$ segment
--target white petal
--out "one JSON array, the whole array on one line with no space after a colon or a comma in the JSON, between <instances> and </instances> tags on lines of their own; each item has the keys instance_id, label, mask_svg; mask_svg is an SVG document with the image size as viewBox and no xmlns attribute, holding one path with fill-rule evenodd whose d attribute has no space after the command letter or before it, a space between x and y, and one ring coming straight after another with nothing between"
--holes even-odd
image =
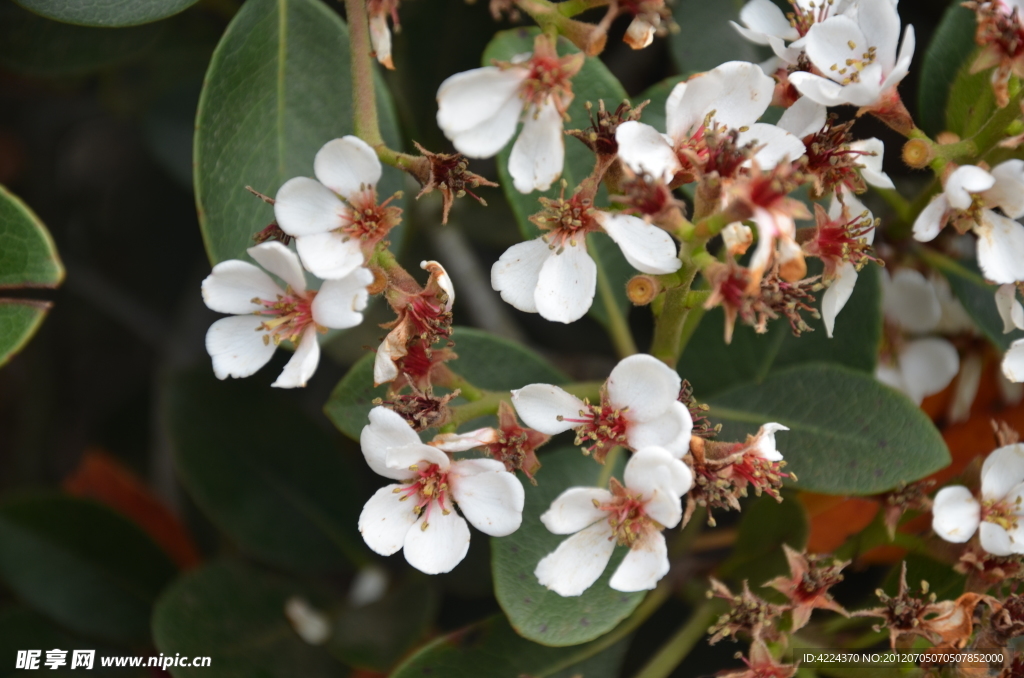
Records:
<instances>
[{"instance_id":1,"label":"white petal","mask_svg":"<svg viewBox=\"0 0 1024 678\"><path fill-rule=\"evenodd\" d=\"M1007 556L1012 554L1014 547L1009 534L1003 527L987 521L982 521L979 530L980 542L983 549L992 555L1001 556Z\"/></svg>"},{"instance_id":2,"label":"white petal","mask_svg":"<svg viewBox=\"0 0 1024 678\"><path fill-rule=\"evenodd\" d=\"M262 304L252 303L254 298L275 301L278 295L284 295L284 291L262 270L250 263L238 260L228 260L215 265L210 275L205 278L201 286L204 303L212 310L222 313L239 314L248 314L263 308Z\"/></svg>"},{"instance_id":3,"label":"white petal","mask_svg":"<svg viewBox=\"0 0 1024 678\"><path fill-rule=\"evenodd\" d=\"M450 508L446 516L435 504L427 517L427 528L422 530L423 521L416 523L406 534L404 545L404 554L408 563L417 569L427 574L438 574L450 571L463 560L469 548L470 532L465 520Z\"/></svg>"},{"instance_id":4,"label":"white petal","mask_svg":"<svg viewBox=\"0 0 1024 678\"><path fill-rule=\"evenodd\" d=\"M1024 480L1024 445L1018 444L1011 444L996 449L985 459L980 474L983 500L1003 500L1011 491Z\"/></svg>"},{"instance_id":5,"label":"white petal","mask_svg":"<svg viewBox=\"0 0 1024 678\"><path fill-rule=\"evenodd\" d=\"M540 516L541 521L549 531L555 534L573 534L599 521L608 517L608 513L600 509L598 505L606 504L612 500L612 495L607 489L592 487L572 487L561 493L552 503L549 509Z\"/></svg>"},{"instance_id":6,"label":"white petal","mask_svg":"<svg viewBox=\"0 0 1024 678\"><path fill-rule=\"evenodd\" d=\"M649 530L636 541L611 578L609 585L617 591L631 592L655 589L658 581L668 573L670 567L666 542L661 531Z\"/></svg>"},{"instance_id":7,"label":"white petal","mask_svg":"<svg viewBox=\"0 0 1024 678\"><path fill-rule=\"evenodd\" d=\"M1024 215L1024 160L1012 159L1001 163L992 169L991 173L996 181L992 188L985 192L986 207L1000 207L1004 214L1012 219L1017 219Z\"/></svg>"},{"instance_id":8,"label":"white petal","mask_svg":"<svg viewBox=\"0 0 1024 678\"><path fill-rule=\"evenodd\" d=\"M934 287L920 272L909 268L900 268L892 277L891 282L886 289L883 300L883 310L890 319L899 323L902 327L911 332L927 332L933 329L941 318L942 309Z\"/></svg>"},{"instance_id":9,"label":"white petal","mask_svg":"<svg viewBox=\"0 0 1024 678\"><path fill-rule=\"evenodd\" d=\"M397 339L393 339L389 332L375 354L373 371L374 377L374 387L378 386L382 384L390 382L397 378L399 373L394 361L394 349Z\"/></svg>"},{"instance_id":10,"label":"white petal","mask_svg":"<svg viewBox=\"0 0 1024 678\"><path fill-rule=\"evenodd\" d=\"M484 67L452 75L441 84L437 94L438 105L437 124L449 139L459 133L467 131L497 116L510 100L519 100L519 90L523 80L530 74L526 68L510 68ZM517 108L522 109L521 102Z\"/></svg>"},{"instance_id":11,"label":"white petal","mask_svg":"<svg viewBox=\"0 0 1024 678\"><path fill-rule=\"evenodd\" d=\"M806 52L813 64L827 77L839 81L848 76L853 67L846 65L848 60L859 61L870 46L860 27L851 19L845 16L835 16L824 22L815 23L807 33Z\"/></svg>"},{"instance_id":12,"label":"white petal","mask_svg":"<svg viewBox=\"0 0 1024 678\"><path fill-rule=\"evenodd\" d=\"M702 76L691 79L687 84L684 105L690 102L691 111L698 114L691 126L701 124L708 113L714 111L714 121L732 128L738 128L751 125L760 117L771 103L775 85L774 80L768 76L755 64L739 61L732 61L721 64Z\"/></svg>"},{"instance_id":13,"label":"white petal","mask_svg":"<svg viewBox=\"0 0 1024 678\"><path fill-rule=\"evenodd\" d=\"M681 385L681 378L677 372L658 359L646 354L636 354L621 360L611 372L606 384L609 400L616 409L628 409L627 418L632 422L644 422L660 417L677 399Z\"/></svg>"},{"instance_id":14,"label":"white petal","mask_svg":"<svg viewBox=\"0 0 1024 678\"><path fill-rule=\"evenodd\" d=\"M755 450L758 456L769 461L774 462L781 461L783 456L777 449L775 437L775 433L782 431L790 431L789 427L773 422L764 424L759 430Z\"/></svg>"},{"instance_id":15,"label":"white petal","mask_svg":"<svg viewBox=\"0 0 1024 678\"><path fill-rule=\"evenodd\" d=\"M407 469L392 469L385 465L389 448L421 444L419 437L405 419L395 412L378 405L369 412L369 424L362 429L360 437L361 449L370 468L379 475L393 479L405 480L413 476Z\"/></svg>"},{"instance_id":16,"label":"white petal","mask_svg":"<svg viewBox=\"0 0 1024 678\"><path fill-rule=\"evenodd\" d=\"M764 32L752 30L735 22L730 20L730 25L743 37L749 41L759 45L769 45L769 38ZM771 69L761 68L767 74L772 73Z\"/></svg>"},{"instance_id":17,"label":"white petal","mask_svg":"<svg viewBox=\"0 0 1024 678\"><path fill-rule=\"evenodd\" d=\"M491 268L491 280L492 288L499 293L502 299L523 312L537 312L536 294L541 268L550 256L554 256L554 252L541 237L514 245L504 252Z\"/></svg>"},{"instance_id":18,"label":"white petal","mask_svg":"<svg viewBox=\"0 0 1024 678\"><path fill-rule=\"evenodd\" d=\"M443 472L450 467L450 458L446 453L432 446L418 442L410 445L389 447L386 454L385 463L388 468L398 471L404 471L408 477L430 465L438 465Z\"/></svg>"},{"instance_id":19,"label":"white petal","mask_svg":"<svg viewBox=\"0 0 1024 678\"><path fill-rule=\"evenodd\" d=\"M822 129L827 119L827 108L807 97L801 97L784 112L777 123L778 127L801 139ZM774 7L776 6L768 0L763 0Z\"/></svg>"},{"instance_id":20,"label":"white petal","mask_svg":"<svg viewBox=\"0 0 1024 678\"><path fill-rule=\"evenodd\" d=\"M762 169L771 169L784 160L793 161L799 158L805 154L806 148L802 140L777 126L764 123L753 123L738 135L737 143L741 145L755 141L759 149L753 158Z\"/></svg>"},{"instance_id":21,"label":"white petal","mask_svg":"<svg viewBox=\"0 0 1024 678\"><path fill-rule=\"evenodd\" d=\"M609 523L601 520L563 541L556 550L543 558L538 564L534 573L540 583L564 597L579 596L585 591L599 578L606 567L616 544Z\"/></svg>"},{"instance_id":22,"label":"white petal","mask_svg":"<svg viewBox=\"0 0 1024 678\"><path fill-rule=\"evenodd\" d=\"M439 262L432 260L420 261L420 268L430 273L432 279L444 292L448 298L445 307L445 311L450 311L454 305L455 297L455 292L453 284L450 277L444 268Z\"/></svg>"},{"instance_id":23,"label":"white petal","mask_svg":"<svg viewBox=\"0 0 1024 678\"><path fill-rule=\"evenodd\" d=\"M948 200L944 194L935 195L927 206L923 209L915 220L913 227L913 235L916 240L926 242L933 240L939 233L944 225L944 218L950 207Z\"/></svg>"},{"instance_id":24,"label":"white petal","mask_svg":"<svg viewBox=\"0 0 1024 678\"><path fill-rule=\"evenodd\" d=\"M961 486L950 486L942 489L935 496L932 510L933 514L932 528L938 536L947 541L957 543L966 543L978 529L980 523L981 507L968 488Z\"/></svg>"},{"instance_id":25,"label":"white petal","mask_svg":"<svg viewBox=\"0 0 1024 678\"><path fill-rule=\"evenodd\" d=\"M305 276L297 254L278 241L268 241L248 249L247 253L259 264L269 272L275 275L287 284L294 292L301 293L305 292L306 288Z\"/></svg>"},{"instance_id":26,"label":"white petal","mask_svg":"<svg viewBox=\"0 0 1024 678\"><path fill-rule=\"evenodd\" d=\"M677 254L677 247L671 236L664 230L632 215L610 213L598 211L595 218L612 240L618 244L628 262L639 271L651 274L666 274L675 272L682 266Z\"/></svg>"},{"instance_id":27,"label":"white petal","mask_svg":"<svg viewBox=\"0 0 1024 678\"><path fill-rule=\"evenodd\" d=\"M319 151L314 158L314 172L319 182L346 199L351 196L377 184L382 174L382 167L375 151L365 141L355 136L350 135L327 142Z\"/></svg>"},{"instance_id":28,"label":"white petal","mask_svg":"<svg viewBox=\"0 0 1024 678\"><path fill-rule=\"evenodd\" d=\"M861 175L868 184L880 188L893 189L894 185L889 177L882 169L883 164L884 146L883 142L875 137L850 143L850 149L869 153L859 157L859 164L861 168Z\"/></svg>"},{"instance_id":29,"label":"white petal","mask_svg":"<svg viewBox=\"0 0 1024 678\"><path fill-rule=\"evenodd\" d=\"M690 100L686 94L688 87L688 82L681 82L674 86L666 101L666 131L668 136L676 140L689 139L696 127L703 123L703 111L707 101Z\"/></svg>"},{"instance_id":30,"label":"white petal","mask_svg":"<svg viewBox=\"0 0 1024 678\"><path fill-rule=\"evenodd\" d=\"M367 288L373 281L373 274L366 268L358 267L344 278L324 281L311 306L313 317L316 323L328 328L341 329L353 327L361 323L363 318L362 312L366 307L368 300Z\"/></svg>"},{"instance_id":31,"label":"white petal","mask_svg":"<svg viewBox=\"0 0 1024 678\"><path fill-rule=\"evenodd\" d=\"M908 395L919 404L926 397L939 392L949 385L959 370L959 355L955 347L945 339L929 337L912 341L905 345L899 355L899 366Z\"/></svg>"},{"instance_id":32,"label":"white petal","mask_svg":"<svg viewBox=\"0 0 1024 678\"><path fill-rule=\"evenodd\" d=\"M950 423L962 423L970 418L971 408L976 398L985 365L982 353L970 352L963 359L953 392L953 396L947 409L947 416Z\"/></svg>"},{"instance_id":33,"label":"white petal","mask_svg":"<svg viewBox=\"0 0 1024 678\"><path fill-rule=\"evenodd\" d=\"M903 376L896 364L884 364L880 362L876 367L874 374L876 380L902 393L909 395L908 391L903 381Z\"/></svg>"},{"instance_id":34,"label":"white petal","mask_svg":"<svg viewBox=\"0 0 1024 678\"><path fill-rule=\"evenodd\" d=\"M1013 220L1002 216L985 208L982 212L982 223L974 226L974 232L978 235L977 252L978 263L983 273L988 280L1001 284L1024 280L1024 226Z\"/></svg>"},{"instance_id":35,"label":"white petal","mask_svg":"<svg viewBox=\"0 0 1024 678\"><path fill-rule=\"evenodd\" d=\"M624 485L632 491L637 491L648 497L656 491L663 490L677 498L683 496L693 485L693 474L687 465L663 448L651 446L640 449L627 462L623 475ZM661 523L667 527L672 526Z\"/></svg>"},{"instance_id":36,"label":"white petal","mask_svg":"<svg viewBox=\"0 0 1024 678\"><path fill-rule=\"evenodd\" d=\"M346 276L365 262L359 239L349 237L341 231L328 231L321 233L298 236L296 240L296 250L305 268L321 279L338 279Z\"/></svg>"},{"instance_id":37,"label":"white petal","mask_svg":"<svg viewBox=\"0 0 1024 678\"><path fill-rule=\"evenodd\" d=\"M786 40L794 40L800 37L796 29L792 27L782 10L770 0L749 0L740 11L739 18L750 30L765 34L777 36ZM767 44L766 40L757 44Z\"/></svg>"},{"instance_id":38,"label":"white petal","mask_svg":"<svg viewBox=\"0 0 1024 678\"><path fill-rule=\"evenodd\" d=\"M986 171L978 167L970 165L965 165L956 169L949 175L944 188L944 193L949 203L953 208L963 210L970 208L973 198L972 194L987 191L995 185L996 178Z\"/></svg>"},{"instance_id":39,"label":"white petal","mask_svg":"<svg viewBox=\"0 0 1024 678\"><path fill-rule=\"evenodd\" d=\"M858 277L858 273L854 265L849 262L844 262L837 270L836 276L832 283L827 289L822 297L822 317L829 339L833 336L835 320L838 314L844 307L852 294Z\"/></svg>"},{"instance_id":40,"label":"white petal","mask_svg":"<svg viewBox=\"0 0 1024 678\"><path fill-rule=\"evenodd\" d=\"M358 528L368 546L376 553L386 556L392 555L402 548L407 534L419 516L415 513L416 502L411 500L401 501L404 495L395 491L401 489L401 485L393 484L381 488L366 502L358 520Z\"/></svg>"},{"instance_id":41,"label":"white petal","mask_svg":"<svg viewBox=\"0 0 1024 678\"><path fill-rule=\"evenodd\" d=\"M378 62L390 69L394 69L392 58L392 46L391 33L388 27L386 14L372 14L369 18L368 22L372 49Z\"/></svg>"},{"instance_id":42,"label":"white petal","mask_svg":"<svg viewBox=\"0 0 1024 678\"><path fill-rule=\"evenodd\" d=\"M206 348L212 359L214 372L218 379L246 377L252 375L267 363L273 355L277 347L272 341L264 343L265 332L258 330L264 321L260 316L240 315L220 319L212 324L206 335Z\"/></svg>"},{"instance_id":43,"label":"white petal","mask_svg":"<svg viewBox=\"0 0 1024 678\"><path fill-rule=\"evenodd\" d=\"M849 103L846 99L847 91L843 86L827 78L810 73L800 71L790 74L789 79L791 84L804 96L820 104L827 106L835 106Z\"/></svg>"},{"instance_id":44,"label":"white petal","mask_svg":"<svg viewBox=\"0 0 1024 678\"><path fill-rule=\"evenodd\" d=\"M534 190L545 191L562 174L565 154L562 117L550 97L539 109L532 106L526 111L523 127L511 151L508 168L515 187L520 193L529 193Z\"/></svg>"},{"instance_id":45,"label":"white petal","mask_svg":"<svg viewBox=\"0 0 1024 678\"><path fill-rule=\"evenodd\" d=\"M497 154L514 136L522 112L523 102L516 95L507 100L502 108L493 116L482 121L476 126L453 134L449 137L456 149L468 157L475 158L488 158Z\"/></svg>"},{"instance_id":46,"label":"white petal","mask_svg":"<svg viewBox=\"0 0 1024 678\"><path fill-rule=\"evenodd\" d=\"M503 464L501 470L476 473L463 473L470 470L474 461L495 461L491 460L467 460L453 463L449 475L452 497L465 517L472 525L486 534L497 537L506 536L516 531L521 523L525 496L522 484L513 474L506 471Z\"/></svg>"},{"instance_id":47,"label":"white petal","mask_svg":"<svg viewBox=\"0 0 1024 678\"><path fill-rule=\"evenodd\" d=\"M900 19L895 6L891 0L857 0L857 22L866 40L866 45L858 45L859 51L864 53L869 45L875 48L876 61L882 65L887 73L891 70L896 60L896 48L899 40L900 24Z\"/></svg>"},{"instance_id":48,"label":"white petal","mask_svg":"<svg viewBox=\"0 0 1024 678\"><path fill-rule=\"evenodd\" d=\"M627 28L623 40L634 49L642 49L648 46L652 43L657 27L639 16L635 16ZM660 21L659 17L655 13L654 17Z\"/></svg>"},{"instance_id":49,"label":"white petal","mask_svg":"<svg viewBox=\"0 0 1024 678\"><path fill-rule=\"evenodd\" d=\"M486 427L463 433L444 433L436 435L429 444L448 453L462 452L494 443L498 440L499 433L495 428ZM504 470L504 465L492 459L476 459L472 462L488 462L489 470ZM489 462L494 462L495 466Z\"/></svg>"},{"instance_id":50,"label":"white petal","mask_svg":"<svg viewBox=\"0 0 1024 678\"><path fill-rule=\"evenodd\" d=\"M585 407L584 402L556 386L547 384L530 384L518 390L513 390L511 399L519 417L527 426L549 435L555 435L569 430L579 424L568 420L580 418L580 413Z\"/></svg>"},{"instance_id":51,"label":"white petal","mask_svg":"<svg viewBox=\"0 0 1024 678\"><path fill-rule=\"evenodd\" d=\"M628 121L618 126L616 133L619 158L638 174L645 174L669 183L674 176L682 167L674 150L665 137L653 127L637 121Z\"/></svg>"},{"instance_id":52,"label":"white petal","mask_svg":"<svg viewBox=\"0 0 1024 678\"><path fill-rule=\"evenodd\" d=\"M662 447L678 458L682 458L689 450L690 441L692 432L692 417L684 404L675 401L666 412L652 420L644 422L632 422L627 429L627 441L630 447L637 450L651 445Z\"/></svg>"},{"instance_id":53,"label":"white petal","mask_svg":"<svg viewBox=\"0 0 1024 678\"><path fill-rule=\"evenodd\" d=\"M585 241L581 240L567 243L565 247L548 257L541 266L535 296L536 306L540 315L548 320L566 323L574 322L586 314L592 304L596 288L597 271L595 263L586 250Z\"/></svg>"},{"instance_id":54,"label":"white petal","mask_svg":"<svg viewBox=\"0 0 1024 678\"><path fill-rule=\"evenodd\" d=\"M1004 324L1004 333L1008 333L1014 331L1014 329L1024 329L1024 307L1017 299L1016 286L1012 284L1004 284L999 287L995 294L995 300L997 309Z\"/></svg>"},{"instance_id":55,"label":"white petal","mask_svg":"<svg viewBox=\"0 0 1024 678\"><path fill-rule=\"evenodd\" d=\"M320 352L316 328L311 326L304 331L296 349L279 376L271 386L281 388L294 388L305 387L309 379L314 373L319 362Z\"/></svg>"},{"instance_id":56,"label":"white petal","mask_svg":"<svg viewBox=\"0 0 1024 678\"><path fill-rule=\"evenodd\" d=\"M881 85L881 89L884 91L899 84L908 74L913 57L916 45L915 33L913 26L908 25L905 30L902 44L900 48L898 59L892 69L888 72Z\"/></svg>"},{"instance_id":57,"label":"white petal","mask_svg":"<svg viewBox=\"0 0 1024 678\"><path fill-rule=\"evenodd\" d=\"M296 177L283 184L277 193L274 206L275 217L280 228L286 233L293 236L301 236L327 232L343 226L349 213L349 209L341 199L329 189L316 180L305 177Z\"/></svg>"},{"instance_id":58,"label":"white petal","mask_svg":"<svg viewBox=\"0 0 1024 678\"><path fill-rule=\"evenodd\" d=\"M1008 381L1015 383L1024 382L1024 339L1018 339L1011 344L1004 356L1001 367L1003 374Z\"/></svg>"}]
</instances>

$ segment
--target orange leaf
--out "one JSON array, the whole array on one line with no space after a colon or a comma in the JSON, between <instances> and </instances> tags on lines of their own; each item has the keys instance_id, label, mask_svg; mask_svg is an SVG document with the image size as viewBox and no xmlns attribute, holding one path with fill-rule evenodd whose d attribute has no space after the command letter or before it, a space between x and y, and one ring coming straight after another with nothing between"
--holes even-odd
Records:
<instances>
[{"instance_id":1,"label":"orange leaf","mask_svg":"<svg viewBox=\"0 0 1024 678\"><path fill-rule=\"evenodd\" d=\"M122 514L143 529L181 568L188 568L198 565L201 560L198 550L184 526L138 477L110 455L98 449L89 449L83 454L78 469L63 482L64 491L74 496L91 498Z\"/></svg>"}]
</instances>

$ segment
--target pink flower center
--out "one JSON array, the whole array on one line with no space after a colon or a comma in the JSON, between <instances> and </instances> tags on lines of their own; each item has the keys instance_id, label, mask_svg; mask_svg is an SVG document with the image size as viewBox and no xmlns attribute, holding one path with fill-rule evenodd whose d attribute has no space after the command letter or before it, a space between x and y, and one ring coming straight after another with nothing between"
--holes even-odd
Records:
<instances>
[{"instance_id":1,"label":"pink flower center","mask_svg":"<svg viewBox=\"0 0 1024 678\"><path fill-rule=\"evenodd\" d=\"M608 513L608 521L612 528L614 537L620 545L632 548L645 532L655 526L655 522L645 514L643 501L641 495L625 493L624 488L619 490L622 494L616 493L612 500L605 504L598 505L599 509ZM613 493L617 489L614 485Z\"/></svg>"},{"instance_id":2,"label":"pink flower center","mask_svg":"<svg viewBox=\"0 0 1024 678\"><path fill-rule=\"evenodd\" d=\"M389 206L393 199L400 196L401 192L395 194L378 205L376 190L373 186L364 186L363 190L348 197L347 201L350 207L348 216L340 230L348 237L376 243L401 221L401 208Z\"/></svg>"},{"instance_id":3,"label":"pink flower center","mask_svg":"<svg viewBox=\"0 0 1024 678\"><path fill-rule=\"evenodd\" d=\"M317 293L313 290L298 295L289 287L285 295L278 295L275 301L255 298L251 301L264 307L260 310L255 311L253 315L269 317L256 330L266 332L262 339L265 345L272 341L277 345L284 341L297 342L307 328L313 325L319 331L326 331L316 324L311 309L312 303Z\"/></svg>"},{"instance_id":4,"label":"pink flower center","mask_svg":"<svg viewBox=\"0 0 1024 678\"><path fill-rule=\"evenodd\" d=\"M590 200L582 197L580 193L576 193L568 200L564 199L564 186L563 195L557 199L540 198L543 209L529 219L541 229L547 231L544 237L550 248L560 253L567 245L574 246L584 243L584 238L588 232L599 230L599 226L594 217L595 211Z\"/></svg>"},{"instance_id":5,"label":"pink flower center","mask_svg":"<svg viewBox=\"0 0 1024 678\"><path fill-rule=\"evenodd\" d=\"M823 260L829 273L834 274L836 267L845 262L850 262L858 269L869 261L877 260L871 254L871 246L867 243L866 236L874 227L874 222L866 211L861 214L844 221L840 219L819 227L815 239L807 244L807 251Z\"/></svg>"},{"instance_id":6,"label":"pink flower center","mask_svg":"<svg viewBox=\"0 0 1024 678\"><path fill-rule=\"evenodd\" d=\"M1017 527L1018 516L1016 512L1020 510L1020 500L1012 504L1004 499L999 500L987 500L982 503L981 516L982 521L993 523L1000 526L1009 531Z\"/></svg>"},{"instance_id":7,"label":"pink flower center","mask_svg":"<svg viewBox=\"0 0 1024 678\"><path fill-rule=\"evenodd\" d=\"M619 410L606 403L598 406L592 405L588 402L579 414L579 418L565 418L560 416L559 420L571 422L577 434L575 445L581 445L588 441L594 441L591 445L583 448L587 453L598 452L605 452L615 445L625 445L627 441L628 421L625 414L627 408Z\"/></svg>"},{"instance_id":8,"label":"pink flower center","mask_svg":"<svg viewBox=\"0 0 1024 678\"><path fill-rule=\"evenodd\" d=\"M428 464L424 467L415 469L415 475L410 484L394 489L395 493L403 494L401 502L414 497L416 504L413 510L417 515L422 517L421 529L426 530L428 526L431 512L435 504L443 515L448 515L452 510L446 507L449 502L449 491L448 472L443 470L436 464Z\"/></svg>"},{"instance_id":9,"label":"pink flower center","mask_svg":"<svg viewBox=\"0 0 1024 678\"><path fill-rule=\"evenodd\" d=\"M801 37L806 35L812 26L823 21L828 17L834 3L833 0L819 0L818 4L813 4L808 8L801 7L796 0L789 0L793 8L793 12L787 14L790 23L797 31Z\"/></svg>"},{"instance_id":10,"label":"pink flower center","mask_svg":"<svg viewBox=\"0 0 1024 678\"><path fill-rule=\"evenodd\" d=\"M527 103L539 107L546 103L550 97L559 112L564 114L572 98L571 78L579 69L579 60L571 57L559 58L552 49L551 54L535 53L525 65L529 70L529 74L522 86L520 94Z\"/></svg>"}]
</instances>

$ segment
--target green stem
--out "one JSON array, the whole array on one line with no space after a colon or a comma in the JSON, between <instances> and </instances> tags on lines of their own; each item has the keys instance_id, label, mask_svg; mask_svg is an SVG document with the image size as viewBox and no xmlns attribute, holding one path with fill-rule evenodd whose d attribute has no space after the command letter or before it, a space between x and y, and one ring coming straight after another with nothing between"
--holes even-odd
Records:
<instances>
[{"instance_id":1,"label":"green stem","mask_svg":"<svg viewBox=\"0 0 1024 678\"><path fill-rule=\"evenodd\" d=\"M674 368L681 354L683 328L690 309L687 303L690 287L699 268L688 256L681 269L677 274L682 281L681 285L665 292L664 303L660 314L655 321L654 335L651 346L651 354Z\"/></svg>"},{"instance_id":2,"label":"green stem","mask_svg":"<svg viewBox=\"0 0 1024 678\"><path fill-rule=\"evenodd\" d=\"M571 655L561 662L538 674L536 678L547 678L579 663L613 646L630 635L667 601L673 587L664 579L661 584L651 592L629 617L610 632L598 639L582 647L578 652Z\"/></svg>"},{"instance_id":3,"label":"green stem","mask_svg":"<svg viewBox=\"0 0 1024 678\"><path fill-rule=\"evenodd\" d=\"M480 398L452 408L452 417L448 425L456 427L468 421L478 417L497 413L500 401L511 402L511 393L507 391L492 391L480 390Z\"/></svg>"},{"instance_id":4,"label":"green stem","mask_svg":"<svg viewBox=\"0 0 1024 678\"><path fill-rule=\"evenodd\" d=\"M567 0L557 4L557 8L560 14L567 17L573 17L584 12L598 7L610 5L610 0Z\"/></svg>"},{"instance_id":5,"label":"green stem","mask_svg":"<svg viewBox=\"0 0 1024 678\"><path fill-rule=\"evenodd\" d=\"M901 221L910 222L914 216L911 211L912 207L909 201L894 189L881 189L875 188L874 192L882 198L896 214Z\"/></svg>"},{"instance_id":6,"label":"green stem","mask_svg":"<svg viewBox=\"0 0 1024 678\"><path fill-rule=\"evenodd\" d=\"M354 130L356 135L373 147L384 146L378 123L373 72L372 54L365 0L345 0L346 12L349 24L350 58L351 63Z\"/></svg>"},{"instance_id":7,"label":"green stem","mask_svg":"<svg viewBox=\"0 0 1024 678\"><path fill-rule=\"evenodd\" d=\"M476 387L462 376L455 373L453 378L445 385L452 390L459 389L462 397L471 402L475 402L480 400L485 397L485 391Z\"/></svg>"},{"instance_id":8,"label":"green stem","mask_svg":"<svg viewBox=\"0 0 1024 678\"><path fill-rule=\"evenodd\" d=\"M617 462L622 453L623 448L620 446L615 446L607 455L595 486L601 488L607 487Z\"/></svg>"},{"instance_id":9,"label":"green stem","mask_svg":"<svg viewBox=\"0 0 1024 678\"><path fill-rule=\"evenodd\" d=\"M639 352L637 346L629 328L627 320L616 300L613 288L602 261L595 257L598 293L607 315L608 319L607 331L619 358L624 358ZM595 251L592 245L590 251Z\"/></svg>"},{"instance_id":10,"label":"green stem","mask_svg":"<svg viewBox=\"0 0 1024 678\"><path fill-rule=\"evenodd\" d=\"M708 601L694 611L690 618L658 651L633 678L664 678L673 672L706 633L708 628L714 621L720 612L718 601Z\"/></svg>"}]
</instances>

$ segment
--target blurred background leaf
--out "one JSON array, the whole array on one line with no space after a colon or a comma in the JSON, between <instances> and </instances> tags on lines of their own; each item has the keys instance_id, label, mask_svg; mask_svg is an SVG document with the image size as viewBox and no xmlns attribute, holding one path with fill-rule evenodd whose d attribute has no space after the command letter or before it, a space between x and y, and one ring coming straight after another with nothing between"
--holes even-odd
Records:
<instances>
[{"instance_id":1,"label":"blurred background leaf","mask_svg":"<svg viewBox=\"0 0 1024 678\"><path fill-rule=\"evenodd\" d=\"M919 91L920 126L929 134L933 136L946 129L969 136L964 126L965 111L986 97L980 86L973 88L969 96L963 89L963 83L968 79L973 81L978 79L966 74L976 48L974 40L976 25L974 12L953 2L946 10L926 50L922 61ZM983 79L990 98L992 93L987 74ZM956 84L951 92L950 86L955 80Z\"/></svg>"},{"instance_id":2,"label":"blurred background leaf","mask_svg":"<svg viewBox=\"0 0 1024 678\"><path fill-rule=\"evenodd\" d=\"M714 2L705 2L701 0L678 0L674 3L673 14L680 31L672 33L669 39L675 63L679 71L685 75L708 70L728 61L741 61L760 62L771 53L751 43L744 38L729 24L730 20L739 23L739 12L745 3L741 0L718 0Z\"/></svg>"},{"instance_id":3,"label":"blurred background leaf","mask_svg":"<svg viewBox=\"0 0 1024 678\"><path fill-rule=\"evenodd\" d=\"M91 501L52 494L34 494L10 497L0 504L0 577L28 605L71 629L89 637L139 644L145 644L149 638L148 622L156 596L175 574L176 569L169 557L139 528L105 507Z\"/></svg>"},{"instance_id":4,"label":"blurred background leaf","mask_svg":"<svg viewBox=\"0 0 1024 678\"><path fill-rule=\"evenodd\" d=\"M124 2L124 0L95 0L72 2L64 0L17 0L21 6L42 16L65 23L98 27L122 27L150 23L176 14L195 4L198 0L147 0L143 2Z\"/></svg>"}]
</instances>

